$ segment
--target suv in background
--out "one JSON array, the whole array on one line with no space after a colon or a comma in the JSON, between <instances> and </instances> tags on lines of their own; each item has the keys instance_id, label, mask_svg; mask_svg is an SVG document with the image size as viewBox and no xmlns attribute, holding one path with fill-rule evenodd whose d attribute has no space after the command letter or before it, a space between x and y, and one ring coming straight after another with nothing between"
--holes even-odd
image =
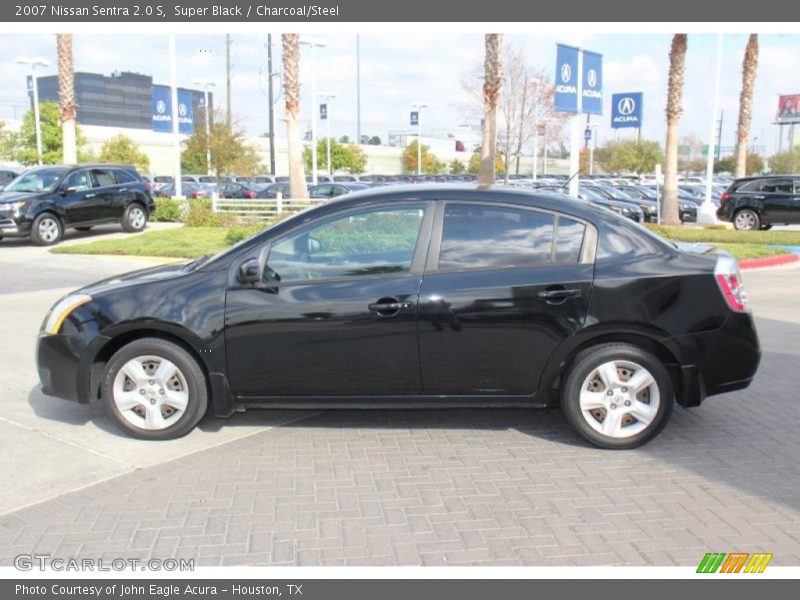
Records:
<instances>
[{"instance_id":1,"label":"suv in background","mask_svg":"<svg viewBox=\"0 0 800 600\"><path fill-rule=\"evenodd\" d=\"M19 175L19 170L14 169L6 167L0 167L0 191L12 181Z\"/></svg>"},{"instance_id":2,"label":"suv in background","mask_svg":"<svg viewBox=\"0 0 800 600\"><path fill-rule=\"evenodd\" d=\"M60 241L66 227L84 231L96 225L119 222L126 232L144 231L149 216L155 207L147 182L143 180L134 167L115 164L83 164L46 166L28 170L11 182L0 194L0 237L29 237L37 245L52 245Z\"/></svg>"},{"instance_id":3,"label":"suv in background","mask_svg":"<svg viewBox=\"0 0 800 600\"><path fill-rule=\"evenodd\" d=\"M736 179L720 197L720 206L717 212L717 217L722 220L732 222L737 230L747 230L770 229L775 224L800 224L800 175L771 175Z\"/></svg>"}]
</instances>

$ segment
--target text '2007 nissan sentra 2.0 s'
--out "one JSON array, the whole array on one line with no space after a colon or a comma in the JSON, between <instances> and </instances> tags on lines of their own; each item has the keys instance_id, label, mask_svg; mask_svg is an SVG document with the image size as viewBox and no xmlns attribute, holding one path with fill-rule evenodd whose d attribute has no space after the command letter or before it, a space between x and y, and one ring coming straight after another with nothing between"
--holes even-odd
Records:
<instances>
[{"instance_id":1,"label":"text '2007 nissan sentra 2.0 s'","mask_svg":"<svg viewBox=\"0 0 800 600\"><path fill-rule=\"evenodd\" d=\"M727 254L684 251L606 209L557 195L467 186L396 186L350 194L290 217L218 255L137 272L87 286L61 299L48 314L38 338L38 370L45 393L82 402L103 401L113 421L130 434L144 439L167 439L187 434L207 412L225 417L242 407L441 407L550 406L558 404L574 430L595 446L632 449L653 438L668 421L674 401L691 408L708 396L747 387L756 372L760 357L759 344L735 260Z\"/></svg>"}]
</instances>

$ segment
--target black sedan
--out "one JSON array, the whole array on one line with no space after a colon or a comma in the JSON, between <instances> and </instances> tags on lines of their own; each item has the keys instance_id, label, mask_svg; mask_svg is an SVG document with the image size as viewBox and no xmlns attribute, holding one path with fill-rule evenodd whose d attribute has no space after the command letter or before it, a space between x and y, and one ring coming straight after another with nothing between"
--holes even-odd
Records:
<instances>
[{"instance_id":1,"label":"black sedan","mask_svg":"<svg viewBox=\"0 0 800 600\"><path fill-rule=\"evenodd\" d=\"M38 337L36 364L44 393L85 403L101 400L113 420L130 435L147 439L169 439L189 433L207 412L224 418L245 407L363 408L545 406L559 405L571 427L592 444L608 448L634 448L654 437L668 421L675 400L684 407L698 406L705 397L748 387L760 360L759 343L734 259L725 253L684 251L622 217L580 201L532 192L460 185L412 185L354 193L299 213L215 256L143 270L90 285L60 299L46 317Z\"/></svg>"}]
</instances>

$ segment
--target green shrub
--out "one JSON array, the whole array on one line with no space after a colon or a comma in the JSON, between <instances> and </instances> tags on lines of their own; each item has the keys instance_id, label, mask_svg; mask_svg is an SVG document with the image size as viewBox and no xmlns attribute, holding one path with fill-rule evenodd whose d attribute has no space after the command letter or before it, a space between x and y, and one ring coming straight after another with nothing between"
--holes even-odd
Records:
<instances>
[{"instance_id":1,"label":"green shrub","mask_svg":"<svg viewBox=\"0 0 800 600\"><path fill-rule=\"evenodd\" d=\"M229 213L215 213L212 209L211 200L193 200L189 201L189 208L183 220L185 226L190 227L228 227L236 225L238 221L236 215Z\"/></svg>"},{"instance_id":2,"label":"green shrub","mask_svg":"<svg viewBox=\"0 0 800 600\"><path fill-rule=\"evenodd\" d=\"M674 227L651 224L647 224L649 229L664 238L677 241L736 244L740 243L782 245L800 245L800 232L794 231L742 231L723 229L710 229L699 227Z\"/></svg>"},{"instance_id":3,"label":"green shrub","mask_svg":"<svg viewBox=\"0 0 800 600\"><path fill-rule=\"evenodd\" d=\"M181 222L182 218L182 206L180 201L166 198L155 198L156 207L150 218L152 221L159 222Z\"/></svg>"},{"instance_id":4,"label":"green shrub","mask_svg":"<svg viewBox=\"0 0 800 600\"><path fill-rule=\"evenodd\" d=\"M231 245L235 244L261 231L271 224L268 222L259 222L244 226L235 226L228 229L225 239L226 244Z\"/></svg>"}]
</instances>

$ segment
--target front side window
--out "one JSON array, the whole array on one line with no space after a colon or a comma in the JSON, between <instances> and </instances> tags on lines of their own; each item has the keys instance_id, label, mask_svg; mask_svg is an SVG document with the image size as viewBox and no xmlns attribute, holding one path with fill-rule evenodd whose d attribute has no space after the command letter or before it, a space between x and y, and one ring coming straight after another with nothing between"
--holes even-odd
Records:
<instances>
[{"instance_id":1,"label":"front side window","mask_svg":"<svg viewBox=\"0 0 800 600\"><path fill-rule=\"evenodd\" d=\"M455 269L545 265L551 262L555 215L536 211L504 207L492 207L480 205L448 204L445 209L438 269Z\"/></svg>"},{"instance_id":2,"label":"front side window","mask_svg":"<svg viewBox=\"0 0 800 600\"><path fill-rule=\"evenodd\" d=\"M275 243L269 253L264 278L269 281L290 282L352 277L393 273L405 273L410 271L424 212L422 205L403 205L352 212L305 228Z\"/></svg>"}]
</instances>

